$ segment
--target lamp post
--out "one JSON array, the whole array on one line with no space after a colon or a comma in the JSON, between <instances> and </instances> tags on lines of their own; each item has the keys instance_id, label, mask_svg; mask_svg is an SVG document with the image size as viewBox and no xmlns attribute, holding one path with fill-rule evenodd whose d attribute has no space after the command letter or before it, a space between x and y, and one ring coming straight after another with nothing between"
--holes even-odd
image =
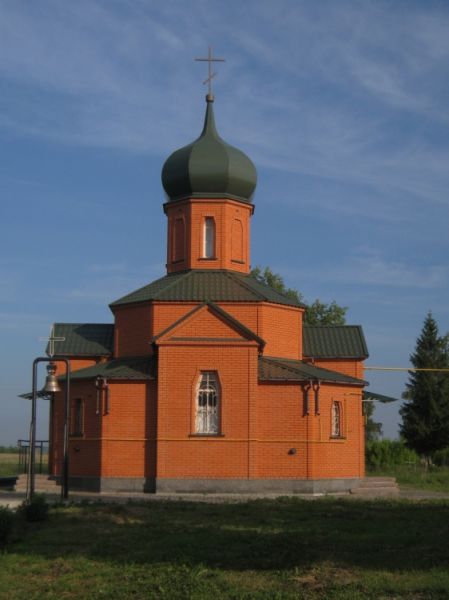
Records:
<instances>
[{"instance_id":1,"label":"lamp post","mask_svg":"<svg viewBox=\"0 0 449 600\"><path fill-rule=\"evenodd\" d=\"M66 369L65 396L64 411L63 456L61 486L61 499L64 500L68 498L68 492L69 488L68 483L69 457L68 458L69 436L68 422L69 416L70 386L70 364L67 358L52 356L50 358L46 357L38 357L33 362L32 391L32 409L30 429L30 453L28 469L27 488L26 500L29 504L33 497L35 490L35 451L36 429L37 386L37 367L38 363L43 362L49 363L47 366L48 373L44 387L42 391L46 393L54 393L60 390L59 384L56 377L56 367L55 362L64 362Z\"/></svg>"}]
</instances>

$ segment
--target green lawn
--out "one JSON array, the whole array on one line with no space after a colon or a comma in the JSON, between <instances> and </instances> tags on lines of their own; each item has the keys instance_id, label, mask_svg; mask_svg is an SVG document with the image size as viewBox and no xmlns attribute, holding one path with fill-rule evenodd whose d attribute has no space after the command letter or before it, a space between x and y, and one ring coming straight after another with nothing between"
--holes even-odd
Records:
<instances>
[{"instance_id":1,"label":"green lawn","mask_svg":"<svg viewBox=\"0 0 449 600\"><path fill-rule=\"evenodd\" d=\"M19 455L16 453L0 453L0 476L18 475L18 467Z\"/></svg>"},{"instance_id":2,"label":"green lawn","mask_svg":"<svg viewBox=\"0 0 449 600\"><path fill-rule=\"evenodd\" d=\"M367 475L377 476L378 475L396 477L398 483L401 487L405 487L433 491L449 493L449 467L431 467L427 470L420 465L410 466L398 466L387 469L372 471L367 473Z\"/></svg>"},{"instance_id":3,"label":"green lawn","mask_svg":"<svg viewBox=\"0 0 449 600\"><path fill-rule=\"evenodd\" d=\"M143 599L305 599L310 600L323 599L447 599L449 592L449 502L415 503L402 501L320 500L281 499L253 501L241 504L223 504L151 501L146 504L74 506L52 508L49 522L21 525L4 553L0 555L0 596L1 600L130 598Z\"/></svg>"},{"instance_id":4,"label":"green lawn","mask_svg":"<svg viewBox=\"0 0 449 600\"><path fill-rule=\"evenodd\" d=\"M19 453L12 453L0 452L0 476L18 475L24 470L20 471L19 470L18 466L19 462ZM43 453L42 460L42 473L46 473L48 470L48 455ZM40 473L40 453L36 451L36 473Z\"/></svg>"}]
</instances>

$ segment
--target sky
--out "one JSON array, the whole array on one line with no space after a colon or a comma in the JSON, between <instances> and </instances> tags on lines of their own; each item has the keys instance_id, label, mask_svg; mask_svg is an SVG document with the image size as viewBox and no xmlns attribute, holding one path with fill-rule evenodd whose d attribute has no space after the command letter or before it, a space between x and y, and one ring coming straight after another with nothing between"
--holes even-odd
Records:
<instances>
[{"instance_id":1,"label":"sky","mask_svg":"<svg viewBox=\"0 0 449 600\"><path fill-rule=\"evenodd\" d=\"M74 2L55 0L0 0L0 446L28 437L30 403L16 396L31 389L32 359L43 354L52 322L113 322L107 304L165 274L166 227L160 172L167 155L199 136L204 118L206 65L192 60L206 55L209 44L215 55L227 59L215 68L214 88L216 125L223 139L246 152L257 166L256 210L252 222L252 265L269 266L284 277L286 284L301 291L307 300L335 301L348 308L347 323L362 324L370 353L368 366L407 367L427 312L431 310L443 334L449 330L449 2L433 0L398 1L204 0L78 0ZM407 372L368 371L369 390L400 398L407 378ZM385 437L395 438L398 431L400 402L377 407L375 418L383 423ZM48 405L40 401L38 438L47 439ZM40 384L46 372L40 365Z\"/></svg>"}]
</instances>

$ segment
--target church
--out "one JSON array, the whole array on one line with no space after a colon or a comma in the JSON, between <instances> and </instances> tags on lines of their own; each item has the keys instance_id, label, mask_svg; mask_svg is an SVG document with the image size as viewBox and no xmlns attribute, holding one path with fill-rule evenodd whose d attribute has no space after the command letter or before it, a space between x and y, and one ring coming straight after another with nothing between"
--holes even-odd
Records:
<instances>
[{"instance_id":1,"label":"church","mask_svg":"<svg viewBox=\"0 0 449 600\"><path fill-rule=\"evenodd\" d=\"M213 95L207 94L204 127L198 139L170 154L162 169L162 184L167 198L162 207L167 218L167 272L163 277L110 303L113 323L54 323L54 354L70 359L71 371L68 460L70 488L94 491L248 493L314 493L350 490L364 477L364 419L362 411L364 360L369 356L361 326L312 326L303 324L304 306L251 277L250 234L257 178L256 169L249 157L220 138L215 124ZM57 479L61 476L63 454L64 390L52 398L50 421L50 474Z\"/></svg>"}]
</instances>

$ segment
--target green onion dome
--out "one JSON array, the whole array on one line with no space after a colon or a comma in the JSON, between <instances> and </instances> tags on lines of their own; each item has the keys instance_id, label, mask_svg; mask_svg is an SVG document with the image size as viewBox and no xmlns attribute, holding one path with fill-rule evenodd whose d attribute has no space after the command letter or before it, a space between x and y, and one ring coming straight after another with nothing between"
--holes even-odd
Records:
<instances>
[{"instance_id":1,"label":"green onion dome","mask_svg":"<svg viewBox=\"0 0 449 600\"><path fill-rule=\"evenodd\" d=\"M170 202L188 198L229 198L250 203L257 183L257 175L255 167L251 160L240 150L226 143L219 135L216 129L213 111L213 97L209 95L206 97L207 105L203 130L201 134L194 142L175 151L167 159L162 170L162 184Z\"/></svg>"}]
</instances>

